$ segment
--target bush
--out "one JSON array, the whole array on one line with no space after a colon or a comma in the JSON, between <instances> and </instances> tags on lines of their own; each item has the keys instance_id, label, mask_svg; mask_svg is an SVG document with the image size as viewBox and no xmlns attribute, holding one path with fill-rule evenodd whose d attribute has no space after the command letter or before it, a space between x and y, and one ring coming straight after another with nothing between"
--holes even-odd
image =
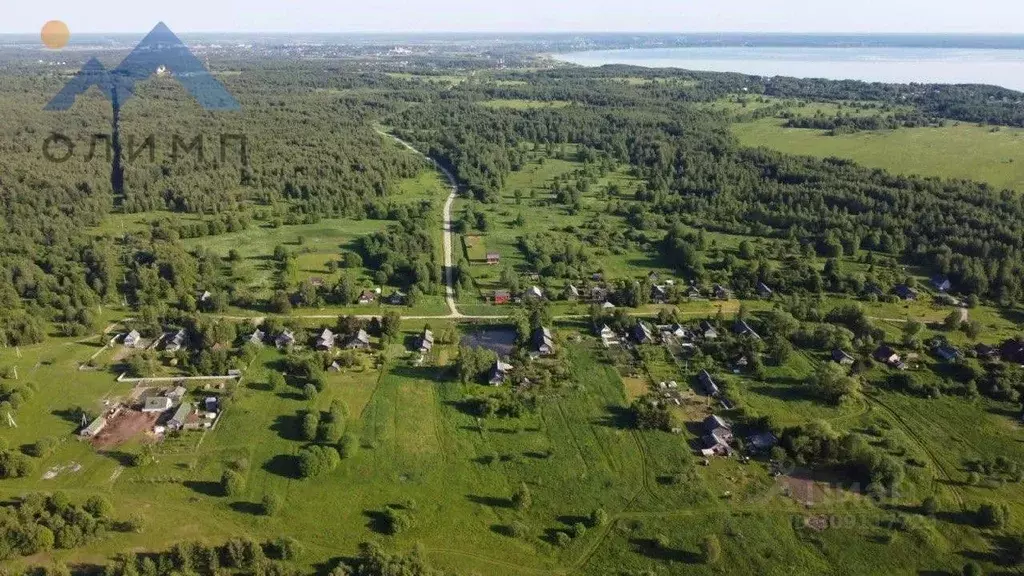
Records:
<instances>
[{"instance_id":1,"label":"bush","mask_svg":"<svg viewBox=\"0 0 1024 576\"><path fill-rule=\"evenodd\" d=\"M702 556L705 563L708 564L714 564L718 562L722 553L720 541L716 535L709 535L702 540L701 545Z\"/></svg>"},{"instance_id":2,"label":"bush","mask_svg":"<svg viewBox=\"0 0 1024 576\"><path fill-rule=\"evenodd\" d=\"M306 400L311 400L315 399L318 391L316 387L312 384L309 383L304 386L303 391L303 395Z\"/></svg>"},{"instance_id":3,"label":"bush","mask_svg":"<svg viewBox=\"0 0 1024 576\"><path fill-rule=\"evenodd\" d=\"M345 434L339 442L337 448L340 458L344 459L352 456L357 446L356 438L350 434Z\"/></svg>"},{"instance_id":4,"label":"bush","mask_svg":"<svg viewBox=\"0 0 1024 576\"><path fill-rule=\"evenodd\" d=\"M530 492L525 483L522 483L520 487L513 495L511 499L513 505L516 509L521 511L528 510L532 505L532 497Z\"/></svg>"},{"instance_id":5,"label":"bush","mask_svg":"<svg viewBox=\"0 0 1024 576\"><path fill-rule=\"evenodd\" d=\"M1009 520L1009 509L1005 504L1001 505L987 503L980 506L977 513L977 520L979 527L1000 528L1006 525Z\"/></svg>"},{"instance_id":6,"label":"bush","mask_svg":"<svg viewBox=\"0 0 1024 576\"><path fill-rule=\"evenodd\" d=\"M591 527L598 527L606 525L608 521L608 516L604 509L598 508L591 513L589 518Z\"/></svg>"},{"instance_id":7,"label":"bush","mask_svg":"<svg viewBox=\"0 0 1024 576\"><path fill-rule=\"evenodd\" d=\"M963 576L982 576L983 573L981 567L976 562L970 562L963 566L962 572Z\"/></svg>"},{"instance_id":8,"label":"bush","mask_svg":"<svg viewBox=\"0 0 1024 576\"><path fill-rule=\"evenodd\" d=\"M343 430L343 424L336 421L321 421L317 430L317 437L319 441L327 443L336 443L340 440Z\"/></svg>"},{"instance_id":9,"label":"bush","mask_svg":"<svg viewBox=\"0 0 1024 576\"><path fill-rule=\"evenodd\" d=\"M230 497L235 497L239 496L244 492L246 483L245 478L241 473L235 470L229 469L222 474L221 483L222 495Z\"/></svg>"},{"instance_id":10,"label":"bush","mask_svg":"<svg viewBox=\"0 0 1024 576\"><path fill-rule=\"evenodd\" d=\"M262 498L261 505L261 510L263 515L270 516L274 516L278 514L283 507L283 500L278 494L267 494Z\"/></svg>"},{"instance_id":11,"label":"bush","mask_svg":"<svg viewBox=\"0 0 1024 576\"><path fill-rule=\"evenodd\" d=\"M84 506L85 510L98 519L102 519L109 518L113 511L113 507L110 501L103 496L95 495L90 497L89 497Z\"/></svg>"},{"instance_id":12,"label":"bush","mask_svg":"<svg viewBox=\"0 0 1024 576\"><path fill-rule=\"evenodd\" d=\"M525 524L519 521L513 521L509 527L509 532L513 537L520 538L524 538L528 536L529 532L529 527Z\"/></svg>"},{"instance_id":13,"label":"bush","mask_svg":"<svg viewBox=\"0 0 1024 576\"><path fill-rule=\"evenodd\" d=\"M563 531L558 531L555 537L556 544L562 547L567 547L571 543L572 539L567 533Z\"/></svg>"},{"instance_id":14,"label":"bush","mask_svg":"<svg viewBox=\"0 0 1024 576\"><path fill-rule=\"evenodd\" d=\"M335 469L340 460L337 450L333 447L316 445L309 446L300 451L298 458L298 473L300 477L305 478L315 477Z\"/></svg>"},{"instance_id":15,"label":"bush","mask_svg":"<svg viewBox=\"0 0 1024 576\"><path fill-rule=\"evenodd\" d=\"M28 455L38 458L43 458L53 453L58 443L56 439L51 437L45 437L40 439L26 448Z\"/></svg>"},{"instance_id":16,"label":"bush","mask_svg":"<svg viewBox=\"0 0 1024 576\"><path fill-rule=\"evenodd\" d=\"M314 410L305 413L302 419L302 425L301 430L303 440L312 441L316 440L319 426L320 424L320 416L319 412Z\"/></svg>"},{"instance_id":17,"label":"bush","mask_svg":"<svg viewBox=\"0 0 1024 576\"><path fill-rule=\"evenodd\" d=\"M271 547L276 557L282 560L293 560L302 553L302 548L300 544L296 539L289 537L279 537L272 543Z\"/></svg>"},{"instance_id":18,"label":"bush","mask_svg":"<svg viewBox=\"0 0 1024 576\"><path fill-rule=\"evenodd\" d=\"M585 525L581 522L576 522L571 528L571 535L574 539L578 539L583 537L586 533L586 529Z\"/></svg>"},{"instance_id":19,"label":"bush","mask_svg":"<svg viewBox=\"0 0 1024 576\"><path fill-rule=\"evenodd\" d=\"M921 507L921 513L928 516L932 516L937 512L938 508L938 504L936 498L931 496L925 498L922 502Z\"/></svg>"},{"instance_id":20,"label":"bush","mask_svg":"<svg viewBox=\"0 0 1024 576\"><path fill-rule=\"evenodd\" d=\"M268 384L271 390L279 390L283 389L286 384L285 377L280 373L275 371L271 371L268 377Z\"/></svg>"},{"instance_id":21,"label":"bush","mask_svg":"<svg viewBox=\"0 0 1024 576\"><path fill-rule=\"evenodd\" d=\"M385 510L383 516L386 530L389 534L394 535L398 534L412 527L412 518L407 512L388 506Z\"/></svg>"}]
</instances>

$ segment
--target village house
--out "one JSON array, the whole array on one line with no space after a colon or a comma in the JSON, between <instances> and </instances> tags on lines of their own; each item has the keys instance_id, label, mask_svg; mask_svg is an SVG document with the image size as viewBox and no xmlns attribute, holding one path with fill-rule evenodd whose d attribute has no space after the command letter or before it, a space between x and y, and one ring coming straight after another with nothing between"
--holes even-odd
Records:
<instances>
[{"instance_id":1,"label":"village house","mask_svg":"<svg viewBox=\"0 0 1024 576\"><path fill-rule=\"evenodd\" d=\"M744 320L737 319L733 326L734 333L740 336L747 336L756 340L760 340L761 338L759 334L750 327L748 323Z\"/></svg>"},{"instance_id":2,"label":"village house","mask_svg":"<svg viewBox=\"0 0 1024 576\"><path fill-rule=\"evenodd\" d=\"M185 346L187 334L184 329L179 329L167 343L165 346L165 351L172 353L176 353Z\"/></svg>"},{"instance_id":3,"label":"village house","mask_svg":"<svg viewBox=\"0 0 1024 576\"><path fill-rule=\"evenodd\" d=\"M600 286L596 286L591 288L590 293L590 301L597 302L602 302L607 301L610 294L609 290L607 288Z\"/></svg>"},{"instance_id":4,"label":"village house","mask_svg":"<svg viewBox=\"0 0 1024 576\"><path fill-rule=\"evenodd\" d=\"M554 339L551 332L548 328L542 326L533 331L532 338L532 346L534 352L542 356L548 356L554 353L555 349Z\"/></svg>"},{"instance_id":5,"label":"village house","mask_svg":"<svg viewBox=\"0 0 1024 576\"><path fill-rule=\"evenodd\" d=\"M747 446L752 452L765 453L769 451L778 444L778 438L772 433L767 431L754 434L749 437L747 441Z\"/></svg>"},{"instance_id":6,"label":"village house","mask_svg":"<svg viewBox=\"0 0 1024 576\"><path fill-rule=\"evenodd\" d=\"M197 298L200 303L204 303L208 301L212 298L212 293L209 291L204 291L198 294Z\"/></svg>"},{"instance_id":7,"label":"village house","mask_svg":"<svg viewBox=\"0 0 1024 576\"><path fill-rule=\"evenodd\" d=\"M914 289L906 285L902 284L896 286L893 291L901 300L908 301L912 301L916 300L918 296L918 292Z\"/></svg>"},{"instance_id":8,"label":"village house","mask_svg":"<svg viewBox=\"0 0 1024 576\"><path fill-rule=\"evenodd\" d=\"M854 364L855 360L853 356L846 352L840 349L835 349L832 353L832 360L837 363L844 366L849 366Z\"/></svg>"},{"instance_id":9,"label":"village house","mask_svg":"<svg viewBox=\"0 0 1024 576\"><path fill-rule=\"evenodd\" d=\"M944 293L949 291L953 288L951 282L948 277L942 276L936 276L931 279L932 286L938 291Z\"/></svg>"},{"instance_id":10,"label":"village house","mask_svg":"<svg viewBox=\"0 0 1024 576\"><path fill-rule=\"evenodd\" d=\"M257 329L248 337L248 343L260 346L262 346L266 335L263 331Z\"/></svg>"},{"instance_id":11,"label":"village house","mask_svg":"<svg viewBox=\"0 0 1024 576\"><path fill-rule=\"evenodd\" d=\"M688 290L687 295L688 299L702 299L703 295L702 291L696 284L691 284Z\"/></svg>"},{"instance_id":12,"label":"village house","mask_svg":"<svg viewBox=\"0 0 1024 576\"><path fill-rule=\"evenodd\" d=\"M662 285L652 285L650 297L652 302L662 304L667 301L668 295L666 287Z\"/></svg>"},{"instance_id":13,"label":"village house","mask_svg":"<svg viewBox=\"0 0 1024 576\"><path fill-rule=\"evenodd\" d=\"M373 290L363 290L358 299L358 303L362 305L370 304L376 301L377 297L377 293Z\"/></svg>"},{"instance_id":14,"label":"village house","mask_svg":"<svg viewBox=\"0 0 1024 576\"><path fill-rule=\"evenodd\" d=\"M193 411L194 407L191 403L182 403L175 412L171 419L167 422L167 427L172 430L180 430L184 428L188 421Z\"/></svg>"},{"instance_id":15,"label":"village house","mask_svg":"<svg viewBox=\"0 0 1024 576\"><path fill-rule=\"evenodd\" d=\"M278 349L282 349L294 345L296 340L293 332L289 330L285 330L275 338L275 344Z\"/></svg>"},{"instance_id":16,"label":"village house","mask_svg":"<svg viewBox=\"0 0 1024 576\"><path fill-rule=\"evenodd\" d=\"M512 365L505 363L500 360L497 360L489 373L489 377L488 381L490 385L495 386L502 385L507 380L509 373L513 368Z\"/></svg>"},{"instance_id":17,"label":"village house","mask_svg":"<svg viewBox=\"0 0 1024 576\"><path fill-rule=\"evenodd\" d=\"M713 294L715 299L722 300L727 300L731 299L732 295L731 290L724 286L716 284L713 288Z\"/></svg>"},{"instance_id":18,"label":"village house","mask_svg":"<svg viewBox=\"0 0 1024 576\"><path fill-rule=\"evenodd\" d=\"M492 300L493 304L497 305L501 305L509 303L511 299L510 291L506 290L495 290L493 294Z\"/></svg>"},{"instance_id":19,"label":"village house","mask_svg":"<svg viewBox=\"0 0 1024 576\"><path fill-rule=\"evenodd\" d=\"M676 323L669 326L666 332L669 335L680 340L691 340L693 335L690 330L680 324Z\"/></svg>"},{"instance_id":20,"label":"village house","mask_svg":"<svg viewBox=\"0 0 1024 576\"><path fill-rule=\"evenodd\" d=\"M599 336L601 337L603 345L607 348L613 345L618 345L619 341L618 336L608 325L604 325L599 332Z\"/></svg>"},{"instance_id":21,"label":"village house","mask_svg":"<svg viewBox=\"0 0 1024 576\"><path fill-rule=\"evenodd\" d=\"M420 338L420 342L419 353L424 354L428 353L432 350L434 343L434 335L430 329L425 329L423 333Z\"/></svg>"},{"instance_id":22,"label":"village house","mask_svg":"<svg viewBox=\"0 0 1024 576\"><path fill-rule=\"evenodd\" d=\"M946 362L954 362L961 358L961 352L956 348L946 343L942 343L935 347L933 351L936 356Z\"/></svg>"},{"instance_id":23,"label":"village house","mask_svg":"<svg viewBox=\"0 0 1024 576\"><path fill-rule=\"evenodd\" d=\"M526 292L525 297L539 300L544 298L544 294L542 289L535 285L529 288Z\"/></svg>"},{"instance_id":24,"label":"village house","mask_svg":"<svg viewBox=\"0 0 1024 576\"><path fill-rule=\"evenodd\" d=\"M886 345L882 345L874 352L873 357L878 361L893 366L897 366L901 361L901 357L894 349Z\"/></svg>"},{"instance_id":25,"label":"village house","mask_svg":"<svg viewBox=\"0 0 1024 576\"><path fill-rule=\"evenodd\" d=\"M700 332L703 339L708 340L713 340L718 338L718 333L715 327L709 322L709 321L705 320L700 322Z\"/></svg>"},{"instance_id":26,"label":"village house","mask_svg":"<svg viewBox=\"0 0 1024 576\"><path fill-rule=\"evenodd\" d=\"M397 306L405 305L407 301L407 296L405 293L396 290L386 297L384 300L386 304Z\"/></svg>"},{"instance_id":27,"label":"village house","mask_svg":"<svg viewBox=\"0 0 1024 576\"><path fill-rule=\"evenodd\" d=\"M702 370L698 376L698 381L701 386L709 396L717 396L721 391L707 370Z\"/></svg>"},{"instance_id":28,"label":"village house","mask_svg":"<svg viewBox=\"0 0 1024 576\"><path fill-rule=\"evenodd\" d=\"M606 301L601 305L601 309L607 311L612 310L616 308L615 305L608 301Z\"/></svg>"},{"instance_id":29,"label":"village house","mask_svg":"<svg viewBox=\"0 0 1024 576\"><path fill-rule=\"evenodd\" d=\"M486 254L486 261L488 265L495 265L500 263L500 254L495 252L491 252Z\"/></svg>"},{"instance_id":30,"label":"village house","mask_svg":"<svg viewBox=\"0 0 1024 576\"><path fill-rule=\"evenodd\" d=\"M769 287L763 282L758 282L756 289L760 297L766 299L771 298L773 294L773 290Z\"/></svg>"},{"instance_id":31,"label":"village house","mask_svg":"<svg viewBox=\"0 0 1024 576\"><path fill-rule=\"evenodd\" d=\"M218 398L213 396L204 398L204 408L207 412L216 413L220 411L220 407Z\"/></svg>"},{"instance_id":32,"label":"village house","mask_svg":"<svg viewBox=\"0 0 1024 576\"><path fill-rule=\"evenodd\" d=\"M329 328L325 328L316 340L315 345L316 349L324 351L328 351L333 349L335 345L335 335Z\"/></svg>"},{"instance_id":33,"label":"village house","mask_svg":"<svg viewBox=\"0 0 1024 576\"><path fill-rule=\"evenodd\" d=\"M565 294L567 300L578 300L580 297L580 291L576 286L572 284L568 284L566 287Z\"/></svg>"},{"instance_id":34,"label":"village house","mask_svg":"<svg viewBox=\"0 0 1024 576\"><path fill-rule=\"evenodd\" d=\"M1020 365L1024 365L1024 343L1014 339L1011 339L1004 342L1000 347L999 354L1003 361Z\"/></svg>"},{"instance_id":35,"label":"village house","mask_svg":"<svg viewBox=\"0 0 1024 576\"><path fill-rule=\"evenodd\" d=\"M125 347L134 348L138 347L141 343L141 334L136 330L131 330L123 339L123 344Z\"/></svg>"},{"instance_id":36,"label":"village house","mask_svg":"<svg viewBox=\"0 0 1024 576\"><path fill-rule=\"evenodd\" d=\"M353 337L349 339L345 346L346 349L355 350L355 349L364 350L369 348L371 343L369 334L364 329L360 329Z\"/></svg>"},{"instance_id":37,"label":"village house","mask_svg":"<svg viewBox=\"0 0 1024 576\"><path fill-rule=\"evenodd\" d=\"M655 338L654 333L650 326L646 322L638 321L636 325L633 327L632 332L633 339L639 344L644 344L653 343Z\"/></svg>"},{"instance_id":38,"label":"village house","mask_svg":"<svg viewBox=\"0 0 1024 576\"><path fill-rule=\"evenodd\" d=\"M975 351L978 358L989 360L995 359L999 357L999 350L996 348L987 344L980 343L975 346Z\"/></svg>"},{"instance_id":39,"label":"village house","mask_svg":"<svg viewBox=\"0 0 1024 576\"><path fill-rule=\"evenodd\" d=\"M178 385L171 390L166 392L165 396L171 399L174 404L179 404L183 399L187 392L187 389L183 386Z\"/></svg>"},{"instance_id":40,"label":"village house","mask_svg":"<svg viewBox=\"0 0 1024 576\"><path fill-rule=\"evenodd\" d=\"M163 412L173 407L173 401L171 398L164 396L154 396L146 398L141 411L145 413Z\"/></svg>"},{"instance_id":41,"label":"village house","mask_svg":"<svg viewBox=\"0 0 1024 576\"><path fill-rule=\"evenodd\" d=\"M734 438L731 424L722 418L716 415L712 415L703 421L702 426L705 433L702 438L703 444L702 455L706 456L719 455L726 455L732 452L730 445Z\"/></svg>"}]
</instances>

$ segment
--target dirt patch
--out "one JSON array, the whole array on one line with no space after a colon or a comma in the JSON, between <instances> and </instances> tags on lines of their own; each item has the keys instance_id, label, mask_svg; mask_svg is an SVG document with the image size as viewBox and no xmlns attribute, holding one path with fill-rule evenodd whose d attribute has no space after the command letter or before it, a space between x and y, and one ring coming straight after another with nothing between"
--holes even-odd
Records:
<instances>
[{"instance_id":1,"label":"dirt patch","mask_svg":"<svg viewBox=\"0 0 1024 576\"><path fill-rule=\"evenodd\" d=\"M121 362L130 356L137 351L137 349L118 345L111 358L111 363L116 364Z\"/></svg>"},{"instance_id":2,"label":"dirt patch","mask_svg":"<svg viewBox=\"0 0 1024 576\"><path fill-rule=\"evenodd\" d=\"M623 377L622 379L626 396L629 402L648 393L650 390L646 379L633 377Z\"/></svg>"},{"instance_id":3,"label":"dirt patch","mask_svg":"<svg viewBox=\"0 0 1024 576\"><path fill-rule=\"evenodd\" d=\"M140 434L152 429L161 413L144 413L135 409L122 408L117 414L109 418L107 424L102 431L92 439L93 446L99 450L103 450L113 448Z\"/></svg>"},{"instance_id":4,"label":"dirt patch","mask_svg":"<svg viewBox=\"0 0 1024 576\"><path fill-rule=\"evenodd\" d=\"M817 482L807 473L803 473L797 471L789 475L783 475L778 477L783 494L789 496L799 503L810 506L824 502L828 495L822 485Z\"/></svg>"},{"instance_id":5,"label":"dirt patch","mask_svg":"<svg viewBox=\"0 0 1024 576\"><path fill-rule=\"evenodd\" d=\"M805 518L804 521L805 526L818 532L826 530L829 526L830 522L828 516L818 515Z\"/></svg>"}]
</instances>

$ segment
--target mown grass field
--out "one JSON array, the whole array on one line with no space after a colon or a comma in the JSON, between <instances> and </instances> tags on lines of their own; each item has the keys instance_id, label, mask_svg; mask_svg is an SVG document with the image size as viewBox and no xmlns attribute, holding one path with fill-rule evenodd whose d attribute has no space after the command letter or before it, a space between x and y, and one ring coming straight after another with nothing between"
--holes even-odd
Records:
<instances>
[{"instance_id":1,"label":"mown grass field","mask_svg":"<svg viewBox=\"0 0 1024 576\"><path fill-rule=\"evenodd\" d=\"M851 159L866 166L880 168L900 174L970 179L988 183L998 189L1024 190L1024 130L1004 127L997 129L967 124L952 124L937 128L905 128L897 130L874 131L831 136L822 131L785 128L781 119L768 118L733 125L733 130L743 145L767 147L789 153L822 157L834 156Z\"/></svg>"}]
</instances>

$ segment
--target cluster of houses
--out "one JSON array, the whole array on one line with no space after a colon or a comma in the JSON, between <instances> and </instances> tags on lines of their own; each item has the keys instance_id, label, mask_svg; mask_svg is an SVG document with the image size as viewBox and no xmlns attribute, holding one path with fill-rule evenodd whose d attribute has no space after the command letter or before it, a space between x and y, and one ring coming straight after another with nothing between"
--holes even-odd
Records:
<instances>
[{"instance_id":1,"label":"cluster of houses","mask_svg":"<svg viewBox=\"0 0 1024 576\"><path fill-rule=\"evenodd\" d=\"M183 329L179 329L175 331L163 334L157 341L152 344L152 348L162 344L164 350L170 353L174 353L184 348L187 343L187 332ZM142 348L146 346L146 342L138 330L133 329L122 337L122 345L127 348Z\"/></svg>"},{"instance_id":2,"label":"cluster of houses","mask_svg":"<svg viewBox=\"0 0 1024 576\"><path fill-rule=\"evenodd\" d=\"M715 415L709 415L700 425L702 431L700 452L704 457L733 455L733 443L735 438L732 424L721 416ZM778 438L769 431L763 431L754 434L747 438L747 451L757 453L765 453L778 444Z\"/></svg>"},{"instance_id":3,"label":"cluster of houses","mask_svg":"<svg viewBox=\"0 0 1024 576\"><path fill-rule=\"evenodd\" d=\"M186 389L182 386L177 386L158 395L146 397L141 408L141 412L162 414L174 410L169 419L165 422L154 427L154 431L158 434L168 431L185 430L194 430L212 428L220 413L220 403L218 398L213 396L207 397L201 403L185 402Z\"/></svg>"},{"instance_id":4,"label":"cluster of houses","mask_svg":"<svg viewBox=\"0 0 1024 576\"><path fill-rule=\"evenodd\" d=\"M157 424L152 430L157 434L162 434L167 431L204 429L213 427L221 411L219 398L213 396L205 398L200 404L186 401L187 389L183 386L178 385L153 395L144 396L142 403L133 408L144 414L158 414ZM118 405L91 421L80 430L79 435L84 438L93 438L102 432L114 418L124 410L129 410L123 405Z\"/></svg>"},{"instance_id":5,"label":"cluster of houses","mask_svg":"<svg viewBox=\"0 0 1024 576\"><path fill-rule=\"evenodd\" d=\"M640 319L624 336L616 332L607 325L603 325L597 332L605 347L618 345L627 340L639 345L649 344L673 340L681 343L684 348L692 348L697 340L709 341L718 339L720 335L719 330L714 324L706 320L702 321L695 327L689 327L677 323L668 325L655 325ZM761 336L752 328L746 320L738 319L732 325L733 333L737 336L760 340Z\"/></svg>"},{"instance_id":6,"label":"cluster of houses","mask_svg":"<svg viewBox=\"0 0 1024 576\"><path fill-rule=\"evenodd\" d=\"M612 301L616 299L614 290L604 283L594 285L582 288L574 284L568 284L563 295L565 299L573 301L581 301L601 305L602 309L610 310L616 308ZM543 289L537 286L532 286L522 292L518 297L509 290L501 289L493 291L490 298L491 304L500 305L530 299L545 299L546 295ZM709 291L695 285L690 285L685 294L688 299L702 299L729 300L733 298L733 293L727 286L716 284ZM663 283L655 283L651 285L650 300L654 303L664 304L671 299L671 292L674 286L674 281L668 279ZM773 293L771 289L763 283L758 283L758 294L764 298L770 298Z\"/></svg>"},{"instance_id":7,"label":"cluster of houses","mask_svg":"<svg viewBox=\"0 0 1024 576\"><path fill-rule=\"evenodd\" d=\"M328 328L324 328L316 337L313 343L314 348L321 351L331 351L338 347L350 350L364 350L370 348L371 340L369 335L364 329L360 329L356 333L339 343L338 335ZM293 330L286 329L273 338L273 344L279 349L285 349L297 345L297 338ZM246 342L257 345L263 345L267 336L263 331L257 329L246 338Z\"/></svg>"}]
</instances>

